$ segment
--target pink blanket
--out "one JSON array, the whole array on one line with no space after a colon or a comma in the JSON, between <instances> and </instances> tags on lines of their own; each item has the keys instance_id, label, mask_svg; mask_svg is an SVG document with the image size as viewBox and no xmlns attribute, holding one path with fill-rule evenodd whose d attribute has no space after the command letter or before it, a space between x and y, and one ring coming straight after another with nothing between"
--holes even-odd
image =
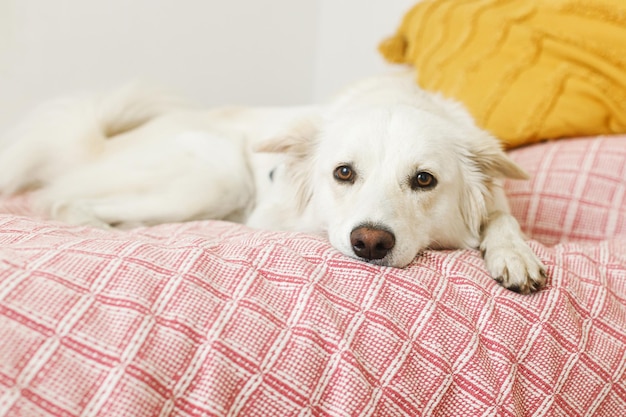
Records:
<instances>
[{"instance_id":1,"label":"pink blanket","mask_svg":"<svg viewBox=\"0 0 626 417\"><path fill-rule=\"evenodd\" d=\"M71 226L30 217L27 199L5 200L0 215L0 415L7 416L253 416L266 416L567 415L626 416L626 137L558 141L515 150L510 154L534 176L531 181L506 183L512 209L532 241L532 245L548 268L548 288L532 296L517 295L502 288L488 276L478 251L427 251L404 270L374 266L344 257L323 239L295 233L264 232L225 222L209 221L165 225L122 232Z\"/></svg>"}]
</instances>

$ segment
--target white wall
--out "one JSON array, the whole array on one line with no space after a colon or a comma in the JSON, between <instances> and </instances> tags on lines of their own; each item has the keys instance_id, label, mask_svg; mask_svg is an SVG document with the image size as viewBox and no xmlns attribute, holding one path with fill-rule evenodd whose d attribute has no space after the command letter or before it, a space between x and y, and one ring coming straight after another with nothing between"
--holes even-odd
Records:
<instances>
[{"instance_id":1,"label":"white wall","mask_svg":"<svg viewBox=\"0 0 626 417\"><path fill-rule=\"evenodd\" d=\"M419 0L320 0L320 16L318 24L317 55L315 72L314 99L319 100L330 96L348 83L361 78L396 69L395 67L386 63L377 51L378 44L385 38L394 34L404 15Z\"/></svg>"},{"instance_id":2,"label":"white wall","mask_svg":"<svg viewBox=\"0 0 626 417\"><path fill-rule=\"evenodd\" d=\"M0 128L42 99L77 91L112 87L136 78L145 78L173 89L209 105L222 103L289 104L309 100L315 71L311 63L316 43L318 5L316 0L73 0L0 0Z\"/></svg>"},{"instance_id":3,"label":"white wall","mask_svg":"<svg viewBox=\"0 0 626 417\"><path fill-rule=\"evenodd\" d=\"M0 0L0 131L37 103L45 99L77 91L110 88L133 79L147 79L170 88L207 105L228 104L299 104L325 98L339 87L361 76L376 73L385 67L376 50L379 41L394 31L403 13L416 0L75 0Z\"/></svg>"}]
</instances>

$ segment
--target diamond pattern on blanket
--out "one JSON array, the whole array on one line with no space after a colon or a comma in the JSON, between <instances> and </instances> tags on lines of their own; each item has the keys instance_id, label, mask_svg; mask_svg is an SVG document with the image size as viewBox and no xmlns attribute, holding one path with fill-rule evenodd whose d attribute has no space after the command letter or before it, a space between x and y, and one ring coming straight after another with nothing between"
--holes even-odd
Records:
<instances>
[{"instance_id":1,"label":"diamond pattern on blanket","mask_svg":"<svg viewBox=\"0 0 626 417\"><path fill-rule=\"evenodd\" d=\"M215 221L170 224L122 232L70 226L28 216L26 197L7 201L0 225L0 415L12 416L105 415L109 416L366 415L380 416L453 415L626 415L626 241L623 167L611 161L624 149L614 147L621 139L601 139L557 142L516 150L511 154L535 175L529 183L507 181L513 210L534 240L529 243L546 265L549 277L546 289L527 297L504 290L488 276L478 250L426 251L404 269L373 266L342 256L323 238L295 233L255 231L241 225ZM559 173L554 179L544 178L545 169ZM572 167L568 158L580 162Z\"/></svg>"}]
</instances>

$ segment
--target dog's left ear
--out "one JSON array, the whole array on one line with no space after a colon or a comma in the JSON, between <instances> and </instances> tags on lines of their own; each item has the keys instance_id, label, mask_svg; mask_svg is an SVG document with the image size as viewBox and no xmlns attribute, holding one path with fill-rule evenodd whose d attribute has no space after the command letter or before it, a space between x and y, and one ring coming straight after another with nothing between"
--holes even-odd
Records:
<instances>
[{"instance_id":1,"label":"dog's left ear","mask_svg":"<svg viewBox=\"0 0 626 417\"><path fill-rule=\"evenodd\" d=\"M473 145L471 151L473 159L477 164L481 172L491 177L497 178L528 179L529 175L525 171L509 158L503 150L499 141L486 133L482 140L476 141Z\"/></svg>"}]
</instances>

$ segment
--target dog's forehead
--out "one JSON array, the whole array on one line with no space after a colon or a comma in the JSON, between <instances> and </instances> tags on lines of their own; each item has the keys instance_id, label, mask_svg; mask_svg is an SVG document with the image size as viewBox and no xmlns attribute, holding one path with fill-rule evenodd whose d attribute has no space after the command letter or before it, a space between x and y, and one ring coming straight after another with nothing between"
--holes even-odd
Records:
<instances>
[{"instance_id":1,"label":"dog's forehead","mask_svg":"<svg viewBox=\"0 0 626 417\"><path fill-rule=\"evenodd\" d=\"M345 114L327 123L321 139L321 147L331 147L334 154L340 156L345 155L366 153L375 155L380 159L388 155L393 155L413 157L421 156L425 158L437 158L453 151L454 145L463 139L463 129L451 120L432 112L404 106L371 108Z\"/></svg>"}]
</instances>

